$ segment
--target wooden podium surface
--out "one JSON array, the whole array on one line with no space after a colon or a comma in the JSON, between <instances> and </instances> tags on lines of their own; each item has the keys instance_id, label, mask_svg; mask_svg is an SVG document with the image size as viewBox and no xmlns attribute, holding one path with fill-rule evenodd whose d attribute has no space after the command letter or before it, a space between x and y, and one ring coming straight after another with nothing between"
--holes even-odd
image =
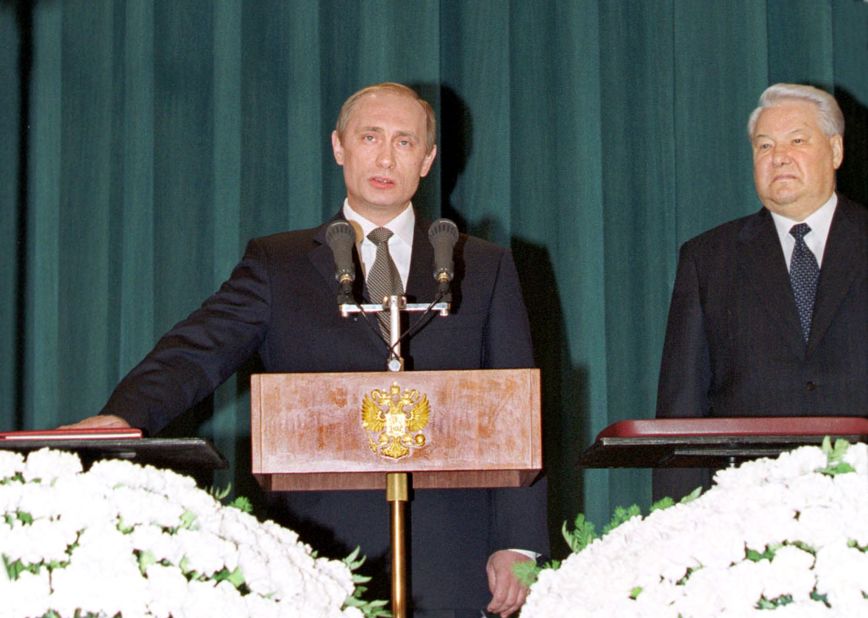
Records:
<instances>
[{"instance_id":1,"label":"wooden podium surface","mask_svg":"<svg viewBox=\"0 0 868 618\"><path fill-rule=\"evenodd\" d=\"M516 487L530 484L542 468L539 369L510 370L487 370L290 374L258 374L251 377L251 428L253 473L266 490L386 489L386 473L411 472L414 488L487 487ZM399 394L413 391L426 397L430 407L427 425L421 430L423 446L396 460L377 452L377 435L362 426L362 401L376 390L388 393L394 384Z\"/></svg>"},{"instance_id":2,"label":"wooden podium surface","mask_svg":"<svg viewBox=\"0 0 868 618\"><path fill-rule=\"evenodd\" d=\"M820 444L825 436L846 438L851 441L868 441L868 419L859 417L744 417L740 418L706 418L627 420L614 423L599 433L593 445L584 451L579 462L581 466L591 468L620 467L643 468L689 467L713 468L760 457L774 457L786 450L809 444Z\"/></svg>"}]
</instances>

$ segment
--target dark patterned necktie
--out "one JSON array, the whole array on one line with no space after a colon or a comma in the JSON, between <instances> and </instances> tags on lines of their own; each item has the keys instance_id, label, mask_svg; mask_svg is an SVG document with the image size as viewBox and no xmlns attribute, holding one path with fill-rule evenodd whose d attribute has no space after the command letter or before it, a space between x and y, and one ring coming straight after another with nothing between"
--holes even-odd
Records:
<instances>
[{"instance_id":1,"label":"dark patterned necktie","mask_svg":"<svg viewBox=\"0 0 868 618\"><path fill-rule=\"evenodd\" d=\"M793 226L789 232L795 239L795 247L791 258L790 273L791 284L798 311L803 337L806 343L809 339L818 278L820 273L816 258L806 244L804 238L812 229L805 223L800 223Z\"/></svg>"},{"instance_id":2,"label":"dark patterned necktie","mask_svg":"<svg viewBox=\"0 0 868 618\"><path fill-rule=\"evenodd\" d=\"M371 301L375 303L382 303L384 298L393 295L399 296L403 294L403 288L400 276L389 252L388 241L393 234L389 229L382 227L377 227L366 236L376 247L376 256L367 278L367 285ZM377 314L381 332L386 340L390 341L390 314L387 310Z\"/></svg>"}]
</instances>

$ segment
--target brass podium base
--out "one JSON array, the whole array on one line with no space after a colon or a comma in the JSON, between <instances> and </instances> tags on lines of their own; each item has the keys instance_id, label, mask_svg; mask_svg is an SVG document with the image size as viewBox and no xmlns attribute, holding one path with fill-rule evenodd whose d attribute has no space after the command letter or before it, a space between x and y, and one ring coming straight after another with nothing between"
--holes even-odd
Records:
<instances>
[{"instance_id":1,"label":"brass podium base","mask_svg":"<svg viewBox=\"0 0 868 618\"><path fill-rule=\"evenodd\" d=\"M392 610L393 618L405 618L407 614L407 586L406 575L407 571L406 552L406 530L405 509L409 496L409 473L387 473L387 500L390 504L390 512L391 522L390 531L392 566L391 582L392 586Z\"/></svg>"}]
</instances>

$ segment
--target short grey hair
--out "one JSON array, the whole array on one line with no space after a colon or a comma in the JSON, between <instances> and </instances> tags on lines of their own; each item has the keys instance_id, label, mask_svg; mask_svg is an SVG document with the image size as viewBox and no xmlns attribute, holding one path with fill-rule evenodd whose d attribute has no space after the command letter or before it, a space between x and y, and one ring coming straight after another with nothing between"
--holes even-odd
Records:
<instances>
[{"instance_id":1,"label":"short grey hair","mask_svg":"<svg viewBox=\"0 0 868 618\"><path fill-rule=\"evenodd\" d=\"M748 138L752 140L757 121L760 114L764 109L776 106L789 101L804 101L812 103L817 107L819 124L825 135L830 137L834 135L844 135L845 123L843 114L835 98L826 91L808 85L784 83L778 83L767 88L760 97L758 106L750 115L747 126L748 132Z\"/></svg>"}]
</instances>

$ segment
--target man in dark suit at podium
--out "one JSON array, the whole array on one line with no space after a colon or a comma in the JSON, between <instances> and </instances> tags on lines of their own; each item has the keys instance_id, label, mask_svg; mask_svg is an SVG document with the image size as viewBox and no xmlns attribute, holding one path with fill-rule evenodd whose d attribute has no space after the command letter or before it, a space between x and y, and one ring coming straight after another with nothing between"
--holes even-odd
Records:
<instances>
[{"instance_id":1,"label":"man in dark suit at podium","mask_svg":"<svg viewBox=\"0 0 868 618\"><path fill-rule=\"evenodd\" d=\"M78 426L137 426L153 434L205 397L256 353L267 372L384 371L388 346L375 319L343 318L338 311L334 256L325 242L326 226L253 239L227 282L196 311L160 339L153 351L121 381L99 416L83 420ZM427 175L436 155L436 125L432 107L409 88L398 84L378 84L357 92L343 104L331 142L336 162L342 167L348 197L336 218L348 219L360 232L356 248L356 293L375 303L362 283L383 254L410 302L434 301L438 286L433 277L433 250L427 238L427 225L417 220L411 202L421 178ZM479 616L481 608L504 617L518 610L527 592L512 573L513 564L548 550L544 481L527 489L417 491L411 504L410 537L414 615L436 618ZM511 253L477 238L461 235L455 249L454 312L447 317L435 317L403 343L402 353L409 369L423 370L531 367L533 363L529 326ZM284 494L289 524L316 548L328 543L345 554L358 544L370 558L388 555L388 507L383 492L301 492ZM412 313L410 327L423 318ZM377 247L369 234L388 247Z\"/></svg>"},{"instance_id":2,"label":"man in dark suit at podium","mask_svg":"<svg viewBox=\"0 0 868 618\"><path fill-rule=\"evenodd\" d=\"M752 148L756 191L763 206L759 212L722 225L691 240L682 247L670 309L659 382L657 418L763 416L868 416L868 210L836 193L836 172L843 159L844 116L833 96L814 87L794 84L775 84L762 93L758 107L749 117L748 132ZM662 471L655 474L655 496L686 493L701 479Z\"/></svg>"}]
</instances>

